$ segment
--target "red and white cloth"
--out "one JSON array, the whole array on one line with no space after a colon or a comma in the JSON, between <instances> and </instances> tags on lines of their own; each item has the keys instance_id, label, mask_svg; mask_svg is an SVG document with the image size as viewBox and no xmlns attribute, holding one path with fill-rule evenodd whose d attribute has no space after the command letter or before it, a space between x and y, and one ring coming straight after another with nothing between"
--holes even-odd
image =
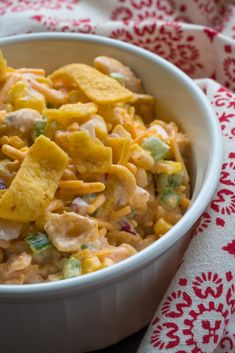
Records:
<instances>
[{"instance_id":1,"label":"red and white cloth","mask_svg":"<svg viewBox=\"0 0 235 353\"><path fill-rule=\"evenodd\" d=\"M60 31L98 34L124 40L152 51L172 62L196 80L207 96L213 107L219 120L224 140L224 158L219 185L213 199L203 215L199 225L177 273L156 312L138 352L143 353L163 352L178 353L235 353L235 93L235 1L217 0L11 0L0 0L0 36L43 31Z\"/></svg>"}]
</instances>

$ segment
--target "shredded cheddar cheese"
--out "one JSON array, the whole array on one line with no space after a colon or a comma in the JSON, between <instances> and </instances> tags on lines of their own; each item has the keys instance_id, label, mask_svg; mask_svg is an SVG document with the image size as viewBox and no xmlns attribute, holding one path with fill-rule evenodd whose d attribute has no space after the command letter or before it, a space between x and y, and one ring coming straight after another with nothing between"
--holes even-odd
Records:
<instances>
[{"instance_id":1,"label":"shredded cheddar cheese","mask_svg":"<svg viewBox=\"0 0 235 353\"><path fill-rule=\"evenodd\" d=\"M185 152L189 149L189 141L173 122L167 123L162 120L156 120L155 111L156 98L145 93L140 79L126 66L115 59L103 56L95 58L93 67L82 63L69 64L47 75L43 68L10 68L0 52L0 284L20 284L53 281L82 276L115 264L135 254L156 241L171 229L183 215L190 203L190 189Z\"/></svg>"}]
</instances>

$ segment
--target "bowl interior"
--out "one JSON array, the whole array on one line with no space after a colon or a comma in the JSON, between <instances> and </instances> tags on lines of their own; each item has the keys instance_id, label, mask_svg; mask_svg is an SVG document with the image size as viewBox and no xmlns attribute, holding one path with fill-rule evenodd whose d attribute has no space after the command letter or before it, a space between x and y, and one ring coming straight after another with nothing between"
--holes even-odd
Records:
<instances>
[{"instance_id":1,"label":"bowl interior","mask_svg":"<svg viewBox=\"0 0 235 353\"><path fill-rule=\"evenodd\" d=\"M106 55L116 58L132 68L137 75L142 79L146 92L157 98L157 119L172 120L177 122L182 130L187 134L191 142L192 152L191 174L193 186L192 204L182 219L167 235L151 246L133 257L111 268L91 274L78 280L86 281L85 277L90 277L89 285L93 278L106 277L105 273L117 272L125 269L125 263L132 264L132 270L140 265L140 260L144 262L152 260L161 254L182 236L192 225L205 208L211 197L216 185L219 175L219 168L221 161L221 140L217 120L204 96L187 76L164 60L146 51L120 42L87 35L83 36L55 34L43 34L13 38L0 41L0 47L10 66L17 68L22 67L36 67L43 68L49 73L61 66L71 63L78 62L92 64L94 58L99 55ZM76 284L73 278L70 282Z\"/></svg>"}]
</instances>

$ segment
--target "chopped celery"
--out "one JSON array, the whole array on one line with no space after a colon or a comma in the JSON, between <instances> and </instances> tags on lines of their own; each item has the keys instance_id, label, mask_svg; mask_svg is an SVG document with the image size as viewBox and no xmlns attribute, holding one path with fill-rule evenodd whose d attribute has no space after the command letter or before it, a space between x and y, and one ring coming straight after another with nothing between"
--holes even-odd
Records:
<instances>
[{"instance_id":1,"label":"chopped celery","mask_svg":"<svg viewBox=\"0 0 235 353\"><path fill-rule=\"evenodd\" d=\"M182 182L182 174L171 174L169 175L161 173L155 176L156 185L158 190L161 191L168 187L169 188L176 188L180 186Z\"/></svg>"},{"instance_id":2,"label":"chopped celery","mask_svg":"<svg viewBox=\"0 0 235 353\"><path fill-rule=\"evenodd\" d=\"M114 72L109 75L109 76L114 79L123 86L124 86L124 77L123 75L119 73Z\"/></svg>"},{"instance_id":3,"label":"chopped celery","mask_svg":"<svg viewBox=\"0 0 235 353\"><path fill-rule=\"evenodd\" d=\"M168 188L166 188L162 193L160 197L160 200L165 204L171 208L176 208L179 203L180 198L178 194L170 189Z\"/></svg>"},{"instance_id":4,"label":"chopped celery","mask_svg":"<svg viewBox=\"0 0 235 353\"><path fill-rule=\"evenodd\" d=\"M150 152L155 161L162 159L166 156L170 149L170 147L165 143L155 136L151 136L149 137L144 139L141 145L142 147Z\"/></svg>"},{"instance_id":5,"label":"chopped celery","mask_svg":"<svg viewBox=\"0 0 235 353\"><path fill-rule=\"evenodd\" d=\"M45 117L43 116L42 115L42 120L36 123L35 128L33 132L33 139L35 139L41 135L43 135L44 134L47 121Z\"/></svg>"},{"instance_id":6,"label":"chopped celery","mask_svg":"<svg viewBox=\"0 0 235 353\"><path fill-rule=\"evenodd\" d=\"M80 261L73 257L64 260L63 272L64 278L70 278L75 277L80 275Z\"/></svg>"},{"instance_id":7,"label":"chopped celery","mask_svg":"<svg viewBox=\"0 0 235 353\"><path fill-rule=\"evenodd\" d=\"M25 238L25 240L28 244L33 252L39 252L48 248L51 244L46 234L39 232L38 233L32 234L31 234Z\"/></svg>"}]
</instances>

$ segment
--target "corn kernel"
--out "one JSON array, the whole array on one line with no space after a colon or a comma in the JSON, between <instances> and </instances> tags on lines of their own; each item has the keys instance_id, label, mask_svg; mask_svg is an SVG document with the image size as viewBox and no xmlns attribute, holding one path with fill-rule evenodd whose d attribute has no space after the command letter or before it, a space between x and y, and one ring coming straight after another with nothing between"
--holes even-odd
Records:
<instances>
[{"instance_id":1,"label":"corn kernel","mask_svg":"<svg viewBox=\"0 0 235 353\"><path fill-rule=\"evenodd\" d=\"M92 251L91 253L90 249L85 249L81 251L80 251L75 254L73 254L73 258L74 257L79 260L82 260L88 257L91 257L92 255Z\"/></svg>"},{"instance_id":2,"label":"corn kernel","mask_svg":"<svg viewBox=\"0 0 235 353\"><path fill-rule=\"evenodd\" d=\"M137 185L143 188L147 187L148 183L148 176L146 170L145 170L142 168L138 168L136 175L136 177Z\"/></svg>"},{"instance_id":3,"label":"corn kernel","mask_svg":"<svg viewBox=\"0 0 235 353\"><path fill-rule=\"evenodd\" d=\"M132 144L130 152L130 158L132 162L133 163L138 167L148 170L152 168L154 165L154 160L150 153L150 152L147 151L143 149L138 145L136 144Z\"/></svg>"},{"instance_id":4,"label":"corn kernel","mask_svg":"<svg viewBox=\"0 0 235 353\"><path fill-rule=\"evenodd\" d=\"M53 282L51 281L56 281L64 279L63 272L61 271L58 272L53 274L48 275L48 281Z\"/></svg>"},{"instance_id":5,"label":"corn kernel","mask_svg":"<svg viewBox=\"0 0 235 353\"><path fill-rule=\"evenodd\" d=\"M42 96L38 95L30 95L32 96L28 96L20 97L16 98L14 102L15 107L15 111L16 110L24 108L34 109L40 112L42 112L42 110L46 108L45 100Z\"/></svg>"},{"instance_id":6,"label":"corn kernel","mask_svg":"<svg viewBox=\"0 0 235 353\"><path fill-rule=\"evenodd\" d=\"M154 226L154 230L155 234L159 236L160 237L169 231L172 227L172 225L164 220L163 218L159 218L156 222Z\"/></svg>"},{"instance_id":7,"label":"corn kernel","mask_svg":"<svg viewBox=\"0 0 235 353\"><path fill-rule=\"evenodd\" d=\"M82 260L81 265L83 275L84 274L92 272L97 270L101 268L102 266L101 262L100 261L97 256L90 256L92 257L88 257Z\"/></svg>"},{"instance_id":8,"label":"corn kernel","mask_svg":"<svg viewBox=\"0 0 235 353\"><path fill-rule=\"evenodd\" d=\"M3 135L0 139L0 144L1 146L5 144L8 144L9 140L9 137L4 135L4 137Z\"/></svg>"},{"instance_id":9,"label":"corn kernel","mask_svg":"<svg viewBox=\"0 0 235 353\"><path fill-rule=\"evenodd\" d=\"M165 161L156 161L154 166L152 170L153 173L163 173L168 175L172 174L181 173L184 169L183 165L179 162L171 161L163 160Z\"/></svg>"},{"instance_id":10,"label":"corn kernel","mask_svg":"<svg viewBox=\"0 0 235 353\"><path fill-rule=\"evenodd\" d=\"M190 204L190 200L187 198L183 196L183 197L180 198L180 205L185 209L187 209L188 208Z\"/></svg>"},{"instance_id":11,"label":"corn kernel","mask_svg":"<svg viewBox=\"0 0 235 353\"><path fill-rule=\"evenodd\" d=\"M108 267L114 264L114 262L109 258L104 258L104 260L102 262L102 266L103 268Z\"/></svg>"},{"instance_id":12,"label":"corn kernel","mask_svg":"<svg viewBox=\"0 0 235 353\"><path fill-rule=\"evenodd\" d=\"M132 173L133 174L135 175L137 171L137 168L135 164L128 162L127 162L126 166Z\"/></svg>"}]
</instances>

